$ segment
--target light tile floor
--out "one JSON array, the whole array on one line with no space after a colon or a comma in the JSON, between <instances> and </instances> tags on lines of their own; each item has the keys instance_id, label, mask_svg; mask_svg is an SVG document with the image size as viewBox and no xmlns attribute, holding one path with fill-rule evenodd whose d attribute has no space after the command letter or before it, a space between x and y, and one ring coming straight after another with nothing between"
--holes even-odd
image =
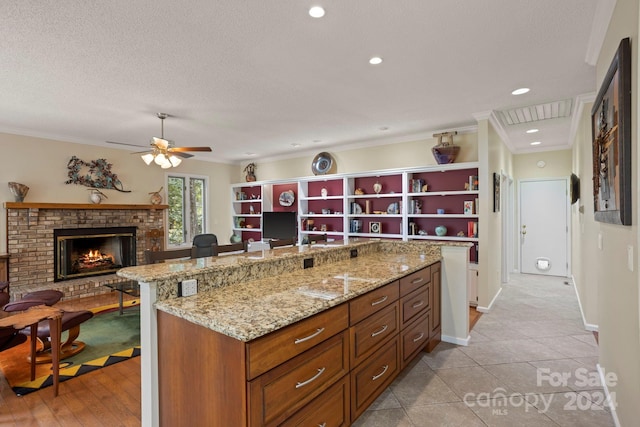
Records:
<instances>
[{"instance_id":1,"label":"light tile floor","mask_svg":"<svg viewBox=\"0 0 640 427\"><path fill-rule=\"evenodd\" d=\"M483 426L614 426L613 419L608 409L603 407L604 395L596 370L598 350L593 333L584 330L574 289L565 283L566 278L529 275L511 275L511 281L504 286L491 312L483 315L471 332L471 343L466 347L441 342L432 353L425 353L411 364L353 425L361 427ZM561 375L569 376L566 381L552 381Z\"/></svg>"}]
</instances>

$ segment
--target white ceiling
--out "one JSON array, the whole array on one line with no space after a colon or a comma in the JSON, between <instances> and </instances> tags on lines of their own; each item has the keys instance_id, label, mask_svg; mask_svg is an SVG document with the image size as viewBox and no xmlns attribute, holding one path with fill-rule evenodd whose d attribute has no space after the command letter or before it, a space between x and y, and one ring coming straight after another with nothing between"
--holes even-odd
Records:
<instances>
[{"instance_id":1,"label":"white ceiling","mask_svg":"<svg viewBox=\"0 0 640 427\"><path fill-rule=\"evenodd\" d=\"M403 141L431 136L434 131L453 130L475 125L477 116L502 110L570 99L575 112L576 96L596 91L594 60L602 42L598 32L609 21L602 4L612 0L214 0L180 1L160 0L117 0L101 1L71 0L5 0L0 3L0 131L133 150L137 148L105 144L110 141L147 146L151 136L160 136L160 123L155 114L162 111L174 116L165 121L165 136L180 146L212 146L212 154L197 154L200 159L225 162L254 161L301 152L338 150L361 142ZM571 118L542 120L533 124L503 126L513 152L531 151L530 141L541 140L540 150L568 148ZM316 3L326 7L326 16L320 20L309 17L308 8ZM524 86L532 88L528 94L512 97L511 90ZM380 66L368 65L368 59L376 54L385 60ZM533 136L523 132L532 126L541 130Z\"/></svg>"}]
</instances>

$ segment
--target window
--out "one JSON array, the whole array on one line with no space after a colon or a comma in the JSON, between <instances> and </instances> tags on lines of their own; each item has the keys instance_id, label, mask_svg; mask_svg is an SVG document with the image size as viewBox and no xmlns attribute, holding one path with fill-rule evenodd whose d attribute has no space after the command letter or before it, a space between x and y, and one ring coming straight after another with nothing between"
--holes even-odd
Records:
<instances>
[{"instance_id":1,"label":"window","mask_svg":"<svg viewBox=\"0 0 640 427\"><path fill-rule=\"evenodd\" d=\"M207 226L206 221L207 216L206 207L206 198L208 183L206 177L193 176L189 175L178 175L176 174L167 176L168 200L169 207L168 212L168 246L183 246L191 243L195 235L206 233Z\"/></svg>"}]
</instances>

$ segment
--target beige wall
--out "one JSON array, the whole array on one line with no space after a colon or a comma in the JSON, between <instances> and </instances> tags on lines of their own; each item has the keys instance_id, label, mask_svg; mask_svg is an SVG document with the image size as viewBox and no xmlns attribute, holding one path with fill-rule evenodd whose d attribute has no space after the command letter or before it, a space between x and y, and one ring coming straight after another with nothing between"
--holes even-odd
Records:
<instances>
[{"instance_id":1,"label":"beige wall","mask_svg":"<svg viewBox=\"0 0 640 427\"><path fill-rule=\"evenodd\" d=\"M518 154L513 156L513 163L514 179L545 178L562 178L570 176L572 172L572 150L561 150L559 151L551 151L536 153ZM537 167L537 163L541 160L545 162L544 168Z\"/></svg>"},{"instance_id":2,"label":"beige wall","mask_svg":"<svg viewBox=\"0 0 640 427\"><path fill-rule=\"evenodd\" d=\"M405 142L385 145L377 145L341 151L329 151L336 161L337 173L347 173L364 172L374 170L424 166L436 164L430 149L438 142L433 137L425 140ZM294 158L262 162L258 159L253 161L257 164L256 175L258 180L268 180L287 179L312 175L311 165L316 153ZM477 134L475 132L461 134L454 137L455 143L461 147L458 157L455 162L474 162L478 160L477 139ZM244 182L244 174L240 174L237 182ZM243 166L250 162L245 162Z\"/></svg>"},{"instance_id":3,"label":"beige wall","mask_svg":"<svg viewBox=\"0 0 640 427\"><path fill-rule=\"evenodd\" d=\"M133 155L127 151L45 139L0 133L0 145L3 149L3 154L0 158L0 200L13 202L14 198L6 183L13 181L22 183L30 187L24 202L73 203L89 203L89 194L88 187L72 184L67 185L67 163L73 155L86 161L104 158L113 165L112 171L118 175L128 193L124 193L113 190L104 190L108 198L102 203L119 204L149 204L149 192L156 191L165 185L166 171L154 165L146 166L138 155ZM209 204L210 210L209 231L222 236L221 240L226 242L231 234L230 199L229 183L237 176L237 166L192 160L187 160L171 171L176 173L195 174L208 176L211 189ZM6 212L0 215L0 253L6 252Z\"/></svg>"},{"instance_id":4,"label":"beige wall","mask_svg":"<svg viewBox=\"0 0 640 427\"><path fill-rule=\"evenodd\" d=\"M592 201L588 200L592 188L589 182L592 177L590 162L591 138L587 129L589 117L584 113L573 152L573 162L580 172L583 189L580 204L584 206L584 214L574 212L573 216L578 222L578 232L574 234L573 248L582 255L576 263L575 276L583 308L589 322L596 318L599 330L599 365L607 372L616 373L617 381L609 385L610 392L615 392L618 418L621 426L637 425L640 414L640 350L638 259L638 222L639 218L638 199L639 192L637 168L640 157L637 147L639 106L637 94L638 72L638 28L640 20L637 0L618 0L613 15L596 67L597 87L601 84L621 39L627 37L631 38L633 72L632 77L632 155L633 208L634 217L632 226L613 225L594 221ZM627 251L629 247L633 250L633 272L627 267ZM598 235L602 235L602 249L598 249Z\"/></svg>"},{"instance_id":5,"label":"beige wall","mask_svg":"<svg viewBox=\"0 0 640 427\"><path fill-rule=\"evenodd\" d=\"M501 271L503 247L502 242L502 222L506 220L506 208L498 212L493 212L493 172L509 177L513 175L512 155L488 119L478 121L478 144L480 165L479 170L480 180L487 185L480 185L480 216L483 220L479 230L479 244L480 250L478 280L478 305L481 309L488 308L501 289ZM504 189L506 183L501 183Z\"/></svg>"}]
</instances>

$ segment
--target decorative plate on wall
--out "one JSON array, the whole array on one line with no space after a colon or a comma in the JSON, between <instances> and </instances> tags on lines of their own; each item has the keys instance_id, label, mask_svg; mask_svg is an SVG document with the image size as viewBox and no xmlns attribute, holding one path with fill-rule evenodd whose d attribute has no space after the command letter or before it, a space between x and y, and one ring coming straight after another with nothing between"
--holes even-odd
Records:
<instances>
[{"instance_id":1,"label":"decorative plate on wall","mask_svg":"<svg viewBox=\"0 0 640 427\"><path fill-rule=\"evenodd\" d=\"M312 162L312 172L316 175L323 175L332 172L334 165L334 160L332 156L327 152L321 152L315 156Z\"/></svg>"},{"instance_id":2,"label":"decorative plate on wall","mask_svg":"<svg viewBox=\"0 0 640 427\"><path fill-rule=\"evenodd\" d=\"M288 190L281 193L279 197L279 204L282 206L287 207L292 206L295 200L295 194L292 190Z\"/></svg>"}]
</instances>

